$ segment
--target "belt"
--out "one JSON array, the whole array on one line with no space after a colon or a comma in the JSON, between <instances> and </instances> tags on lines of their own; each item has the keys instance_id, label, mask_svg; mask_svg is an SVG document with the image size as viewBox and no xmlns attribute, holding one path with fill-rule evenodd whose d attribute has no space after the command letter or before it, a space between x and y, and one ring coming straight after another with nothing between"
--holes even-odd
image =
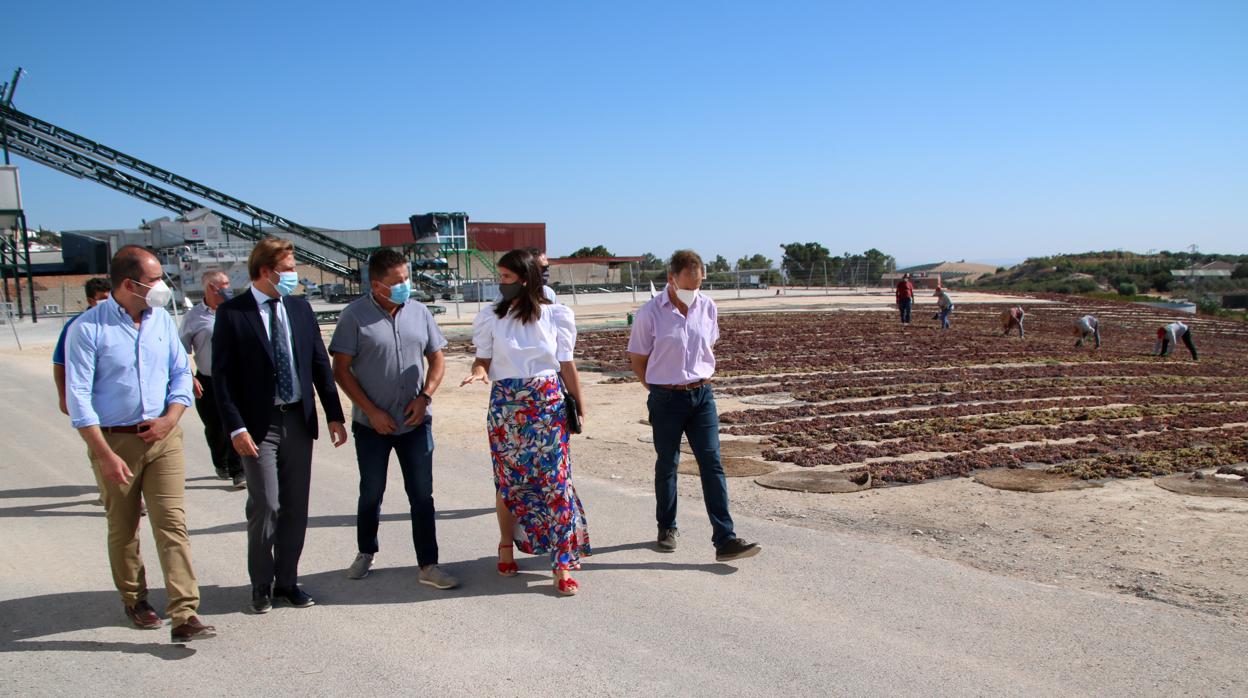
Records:
<instances>
[{"instance_id":1,"label":"belt","mask_svg":"<svg viewBox=\"0 0 1248 698\"><path fill-rule=\"evenodd\" d=\"M297 402L277 404L274 405L274 410L284 413L295 410L297 408L301 409L302 401L297 401Z\"/></svg>"},{"instance_id":2,"label":"belt","mask_svg":"<svg viewBox=\"0 0 1248 698\"><path fill-rule=\"evenodd\" d=\"M673 391L690 391L710 384L710 379L704 379L692 383L681 385L655 385L655 387Z\"/></svg>"},{"instance_id":3,"label":"belt","mask_svg":"<svg viewBox=\"0 0 1248 698\"><path fill-rule=\"evenodd\" d=\"M137 434L142 431L146 431L146 428L140 429L140 425L119 426L101 426L101 431L105 433L122 434Z\"/></svg>"}]
</instances>

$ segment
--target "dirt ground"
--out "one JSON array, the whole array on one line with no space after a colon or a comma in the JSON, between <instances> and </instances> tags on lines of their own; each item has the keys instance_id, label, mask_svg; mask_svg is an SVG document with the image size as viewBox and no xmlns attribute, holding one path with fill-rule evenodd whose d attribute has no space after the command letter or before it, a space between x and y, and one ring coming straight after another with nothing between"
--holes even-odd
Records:
<instances>
[{"instance_id":1,"label":"dirt ground","mask_svg":"<svg viewBox=\"0 0 1248 698\"><path fill-rule=\"evenodd\" d=\"M1243 566L1248 557L1248 500L1178 495L1156 486L1151 479L1110 480L1103 487L1036 494L991 489L964 477L913 485L871 489L853 494L812 494L763 488L747 477L729 479L734 511L814 529L854 533L872 541L903 546L980 569L1062 587L1131 595L1213 614L1248 618L1248 577ZM582 372L589 413L584 434L573 438L575 472L623 481L645 494L652 491L653 450L647 439L645 393L636 383L607 383L604 375ZM881 294L830 297L792 297L719 300L721 313L783 310L888 309L891 298ZM438 410L464 418L442 419L438 432L446 436L448 420L457 424L455 438L484 445L484 386L460 390L448 384ZM682 517L702 515L697 476L681 476ZM448 378L467 374L469 358L452 356ZM717 400L721 412L753 407L721 395ZM964 294L955 299L961 305L1010 299ZM616 313L622 309L579 308L577 316ZM781 470L805 470L789 464L778 464ZM749 538L748 526L738 532Z\"/></svg>"},{"instance_id":2,"label":"dirt ground","mask_svg":"<svg viewBox=\"0 0 1248 698\"><path fill-rule=\"evenodd\" d=\"M750 478L732 478L729 485L734 511L815 529L854 533L866 539L898 545L993 572L1064 587L1127 594L1219 615L1248 618L1248 500L1183 496L1162 489L1147 479L1110 481L1100 488L1033 494L992 489L963 478L843 494L811 494L762 488ZM622 481L644 492L652 491L653 448L641 438L648 436L644 394L637 384L605 384L603 375L582 371L588 414L583 435L572 437L575 473ZM458 388L459 379L467 375L471 361L468 356L450 356L446 383L439 393L437 439L485 449L484 414L488 388L480 385ZM681 517L702 516L698 477L680 476ZM721 412L748 407L735 399L718 400ZM749 526L739 526L739 535L750 538Z\"/></svg>"},{"instance_id":3,"label":"dirt ground","mask_svg":"<svg viewBox=\"0 0 1248 698\"><path fill-rule=\"evenodd\" d=\"M1248 618L1248 500L1179 495L1159 488L1150 479L1112 480L1099 488L1032 494L991 489L964 477L846 494L810 494L762 488L747 477L729 479L733 511L803 527L859 535L866 541L898 545L984 570L1061 587L1124 594L1236 619ZM607 383L604 374L584 371L587 418L583 435L575 436L572 449L575 474L609 479L636 489L639 496L651 496L654 453L648 439L644 393L637 383ZM449 354L447 376L435 399L437 443L462 448L487 448L484 424L488 386L458 387L472 360L466 353ZM704 516L697 476L680 476L681 517ZM0 352L0 360L47 361L51 343ZM720 412L749 407L734 398L719 397ZM748 525L738 525L739 535L752 540ZM457 323L449 322L448 335L454 336ZM797 466L778 464L782 470L798 470ZM585 503L591 518L594 502Z\"/></svg>"}]
</instances>

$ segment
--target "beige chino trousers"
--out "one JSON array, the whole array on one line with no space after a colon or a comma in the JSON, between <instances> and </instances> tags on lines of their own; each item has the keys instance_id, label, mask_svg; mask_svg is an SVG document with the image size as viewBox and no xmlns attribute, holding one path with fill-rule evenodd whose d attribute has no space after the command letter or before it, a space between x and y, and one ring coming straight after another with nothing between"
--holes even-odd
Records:
<instances>
[{"instance_id":1,"label":"beige chino trousers","mask_svg":"<svg viewBox=\"0 0 1248 698\"><path fill-rule=\"evenodd\" d=\"M109 557L114 583L128 608L145 599L148 593L144 563L140 553L139 534L141 500L145 500L167 592L166 614L177 626L196 614L200 600L196 578L193 570L184 508L185 470L182 428L177 425L165 438L149 445L137 435L104 433L104 437L110 448L127 464L134 476L130 484L123 486L103 478L96 457L90 456L92 469L104 500L108 532L107 537Z\"/></svg>"}]
</instances>

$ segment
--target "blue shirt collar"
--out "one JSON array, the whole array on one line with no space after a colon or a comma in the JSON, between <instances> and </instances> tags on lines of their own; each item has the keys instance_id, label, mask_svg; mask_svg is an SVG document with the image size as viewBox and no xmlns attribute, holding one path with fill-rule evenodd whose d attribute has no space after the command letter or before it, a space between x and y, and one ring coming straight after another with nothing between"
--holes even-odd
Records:
<instances>
[{"instance_id":1,"label":"blue shirt collar","mask_svg":"<svg viewBox=\"0 0 1248 698\"><path fill-rule=\"evenodd\" d=\"M110 305L116 309L105 311L114 313L128 322L133 323L133 319L127 310L116 301L111 294L106 299L97 303L97 307ZM152 315L153 309L149 307L144 309L141 315L140 322L146 319Z\"/></svg>"}]
</instances>

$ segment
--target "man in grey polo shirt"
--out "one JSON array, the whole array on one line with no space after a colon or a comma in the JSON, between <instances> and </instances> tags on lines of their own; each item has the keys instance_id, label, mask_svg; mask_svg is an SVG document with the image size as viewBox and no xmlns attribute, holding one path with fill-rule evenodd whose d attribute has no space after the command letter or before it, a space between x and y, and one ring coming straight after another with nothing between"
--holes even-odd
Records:
<instances>
[{"instance_id":1,"label":"man in grey polo shirt","mask_svg":"<svg viewBox=\"0 0 1248 698\"><path fill-rule=\"evenodd\" d=\"M409 263L400 252L383 248L373 253L368 262L370 293L344 308L330 344L335 380L353 401L353 430L361 479L357 513L358 554L348 570L350 579L366 578L379 548L377 533L391 450L397 453L411 510L412 534L420 572L418 582L442 589L454 588L459 582L439 567L432 490L432 454L434 446L429 408L446 368L442 350L447 344L428 309L418 302L409 302L411 288Z\"/></svg>"},{"instance_id":2,"label":"man in grey polo shirt","mask_svg":"<svg viewBox=\"0 0 1248 698\"><path fill-rule=\"evenodd\" d=\"M215 397L215 390L211 374L212 358L211 349L216 307L233 297L229 277L219 269L204 273L202 280L204 299L184 316L180 330L180 339L187 352L194 356L196 368L194 383L195 406L203 424L206 438L217 477L221 479L232 479L234 489L246 488L246 480L241 461L222 422Z\"/></svg>"}]
</instances>

